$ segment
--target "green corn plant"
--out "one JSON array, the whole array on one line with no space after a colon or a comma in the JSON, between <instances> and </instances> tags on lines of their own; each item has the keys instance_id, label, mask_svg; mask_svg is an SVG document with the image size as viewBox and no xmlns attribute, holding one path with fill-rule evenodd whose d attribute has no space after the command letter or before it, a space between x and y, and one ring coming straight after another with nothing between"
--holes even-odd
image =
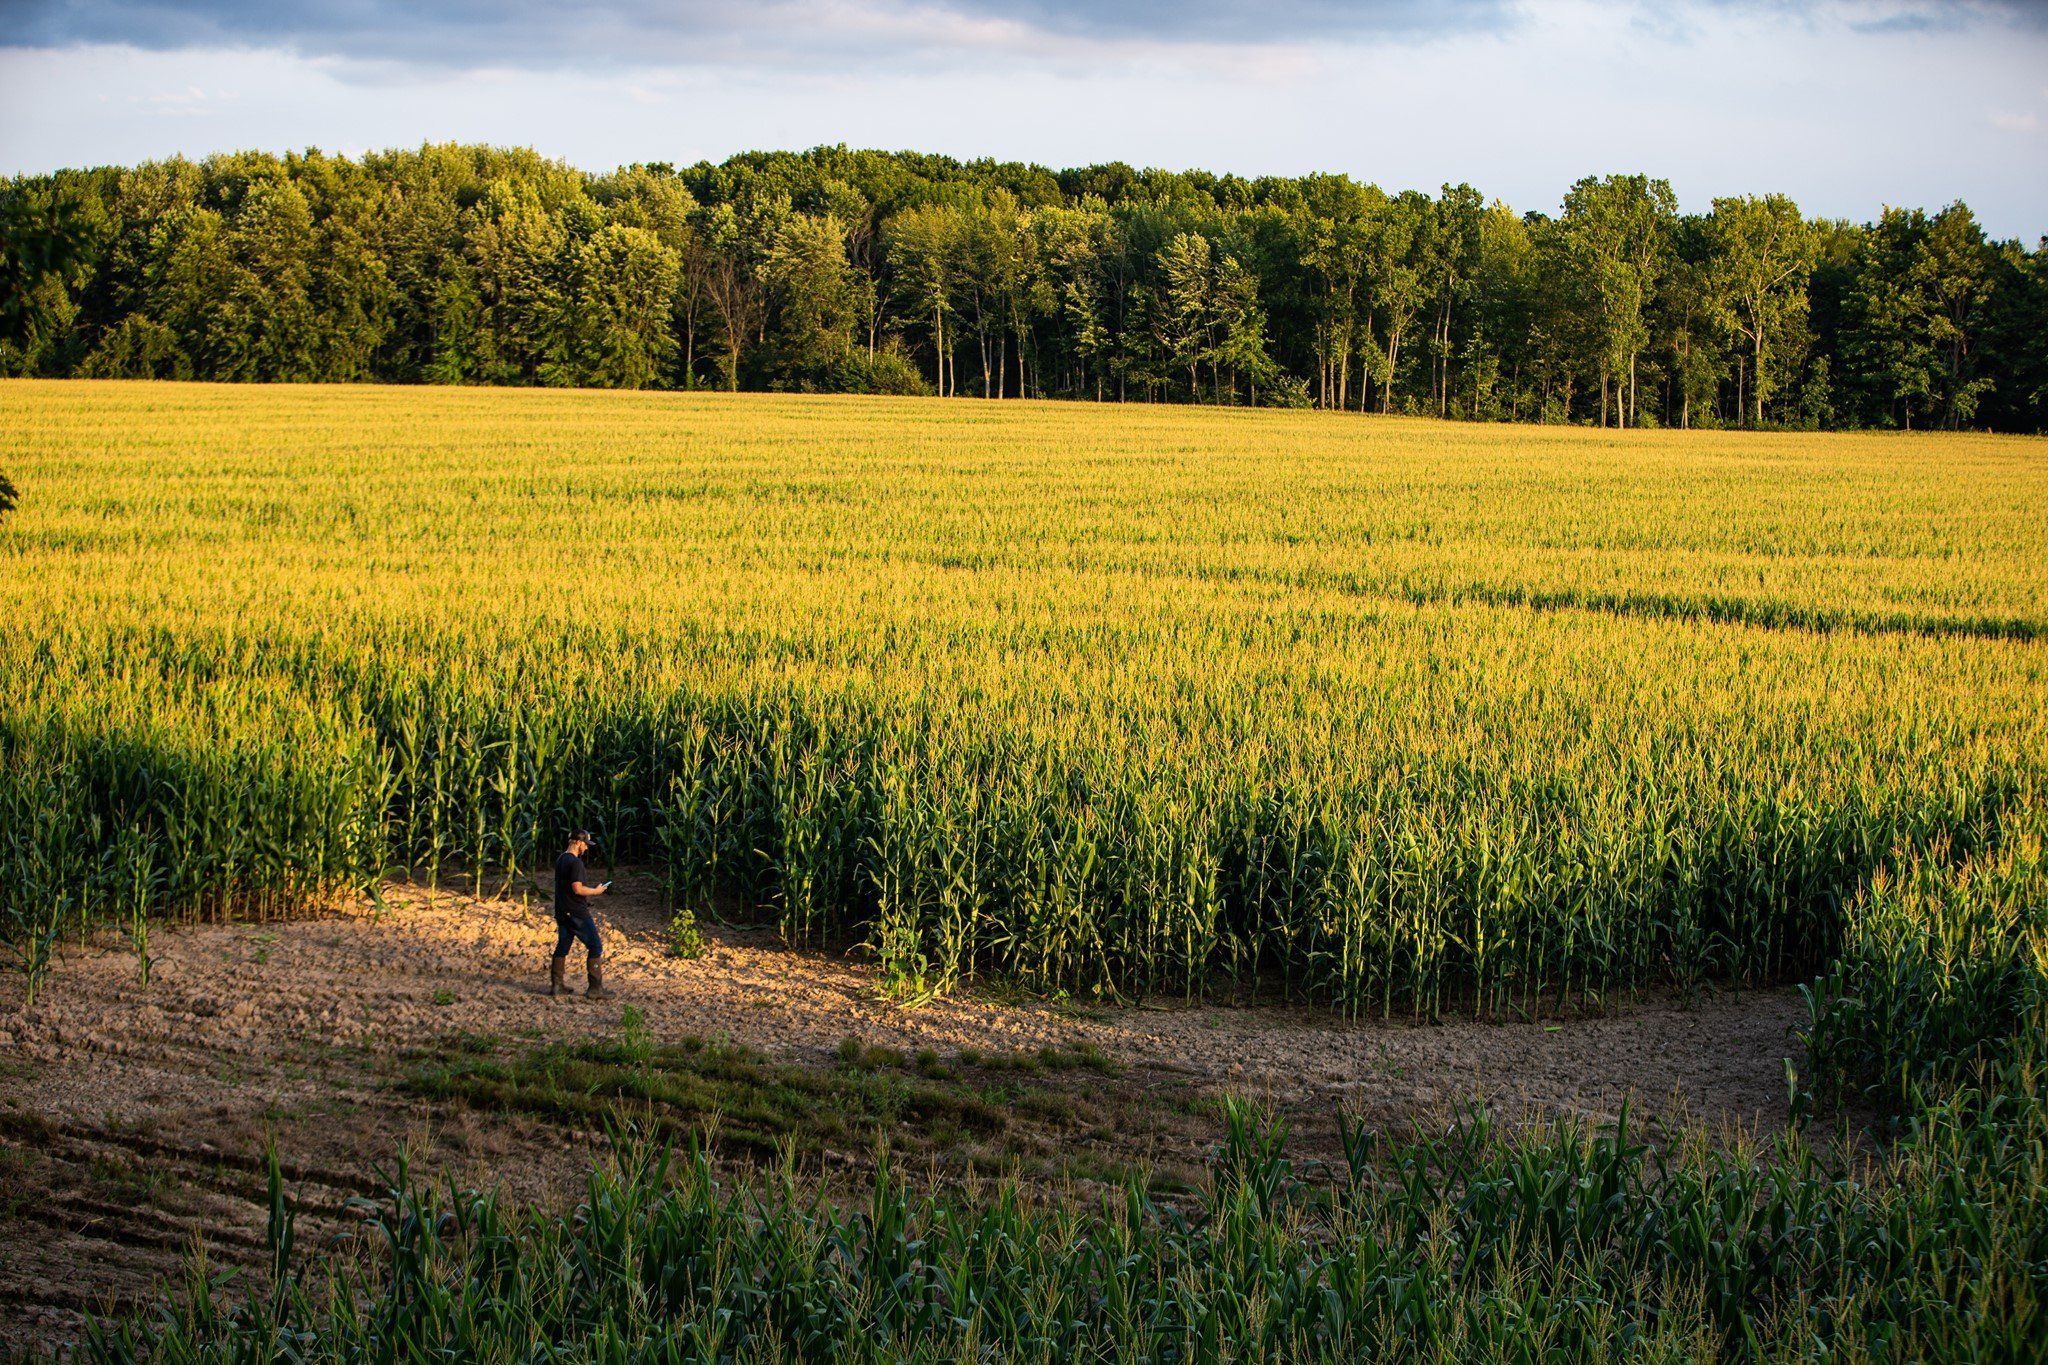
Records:
<instances>
[{"instance_id":1,"label":"green corn plant","mask_svg":"<svg viewBox=\"0 0 2048 1365\"><path fill-rule=\"evenodd\" d=\"M191 1279L208 1292L175 1298L159 1313L96 1323L86 1353L97 1362L293 1354L320 1360L426 1354L501 1357L540 1347L574 1358L688 1348L714 1360L1146 1358L1341 1360L1592 1358L1621 1349L1645 1358L1754 1360L1886 1355L2011 1359L2039 1339L2047 1117L2035 1075L2012 1068L1989 1085L1926 1106L1913 1133L1854 1179L1793 1138L1730 1152L1699 1141L1653 1151L1628 1126L1496 1126L1482 1110L1457 1113L1443 1129L1399 1137L1339 1122L1343 1159L1331 1166L1290 1156L1285 1126L1253 1104L1231 1099L1205 1191L1190 1206L1156 1201L1137 1179L1094 1201L1044 1201L1009 1185L916 1191L881 1153L868 1186L828 1200L787 1162L735 1186L697 1142L680 1154L615 1126L610 1160L590 1171L577 1209L519 1208L502 1196L418 1182L403 1153L383 1199L363 1202L370 1249L334 1263L317 1295L293 1267L292 1218L275 1153L269 1155L271 1277L236 1304L195 1260Z\"/></svg>"},{"instance_id":2,"label":"green corn plant","mask_svg":"<svg viewBox=\"0 0 2048 1365\"><path fill-rule=\"evenodd\" d=\"M37 534L66 552L15 557L4 591L73 606L0 643L0 883L74 888L60 938L165 919L292 914L368 888L397 868L429 884L532 872L564 827L602 825L611 858L652 865L672 904L765 911L796 941L883 946L937 988L995 975L1051 992L1198 995L1250 986L1352 1013L1420 1017L1602 1008L1642 987L1815 978L1860 929L1878 874L1943 859L1979 864L2043 808L2042 531L2011 520L2044 478L2022 442L1990 441L1961 462L1907 461L1853 436L1800 451L1772 491L1724 479L1721 460L1768 446L1625 437L1628 462L1563 430L1540 453L1506 432L1358 431L1277 412L1240 425L1180 412L1079 414L1057 431L1023 408L984 424L892 406L869 418L793 400L655 411L602 403L540 421L530 395L493 395L460 455L421 444L448 395L322 396L331 423L295 425L289 449L256 443L276 395L206 391L162 413L128 390L18 385L0 396L8 468L38 483ZM613 609L548 633L561 590L546 562L564 511L523 495L536 470L602 449L623 517L590 585ZM311 551L296 529L341 506L414 534ZM859 433L871 419L923 433L916 480L861 438L823 454L816 431ZM246 469L280 490L261 518L194 470ZM146 910L112 848L130 836L152 851ZM908 777L902 837L877 838L881 811ZM486 542L424 534L453 522L490 528ZM1902 525L1898 505L1941 506L1935 523ZM203 550L164 527L222 527ZM93 481L46 477L90 457ZM883 880L908 889L877 915ZM1170 477L1147 453L1181 450Z\"/></svg>"}]
</instances>

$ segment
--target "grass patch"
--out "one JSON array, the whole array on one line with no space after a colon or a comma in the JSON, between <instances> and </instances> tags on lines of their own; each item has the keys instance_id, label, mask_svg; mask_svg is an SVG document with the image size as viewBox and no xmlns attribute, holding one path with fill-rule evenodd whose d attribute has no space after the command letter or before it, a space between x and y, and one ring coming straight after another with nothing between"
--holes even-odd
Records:
<instances>
[{"instance_id":1,"label":"grass patch","mask_svg":"<svg viewBox=\"0 0 2048 1365\"><path fill-rule=\"evenodd\" d=\"M901 1053L848 1040L833 1067L821 1069L772 1060L745 1046L693 1038L674 1043L653 1044L635 1023L615 1039L540 1047L507 1053L479 1039L462 1039L415 1059L403 1082L410 1092L433 1098L458 1100L478 1108L529 1113L568 1123L597 1124L622 1113L671 1137L710 1130L721 1147L766 1155L787 1144L802 1152L851 1147L881 1136L897 1151L947 1150L964 1143L993 1141L1006 1135L1018 1117L1066 1119L1076 1111L1073 1099L1032 1089L993 1091L938 1064L931 1053L908 1059Z\"/></svg>"},{"instance_id":2,"label":"grass patch","mask_svg":"<svg viewBox=\"0 0 2048 1365\"><path fill-rule=\"evenodd\" d=\"M1117 1074L1122 1068L1095 1045L1085 1041L1007 1052L985 1052L975 1049L962 1049L958 1056L964 1066L992 1071L1039 1072L1059 1073L1080 1070L1106 1076Z\"/></svg>"},{"instance_id":3,"label":"grass patch","mask_svg":"<svg viewBox=\"0 0 2048 1365\"><path fill-rule=\"evenodd\" d=\"M1146 1127L1120 1108L1117 1096L1079 1078L1114 1075L1115 1063L1089 1045L989 1053L966 1049L949 1061L930 1048L911 1053L847 1037L824 1067L774 1059L741 1044L698 1038L656 1044L638 1010L627 1006L617 1035L601 1040L528 1046L475 1035L455 1038L411 1058L401 1083L410 1093L490 1111L524 1113L562 1124L595 1128L623 1118L673 1141L698 1136L728 1155L772 1156L783 1150L864 1156L880 1142L901 1158L939 1157L962 1169L988 1173L1020 1172L1042 1179L1087 1178L1127 1169L1106 1136Z\"/></svg>"}]
</instances>

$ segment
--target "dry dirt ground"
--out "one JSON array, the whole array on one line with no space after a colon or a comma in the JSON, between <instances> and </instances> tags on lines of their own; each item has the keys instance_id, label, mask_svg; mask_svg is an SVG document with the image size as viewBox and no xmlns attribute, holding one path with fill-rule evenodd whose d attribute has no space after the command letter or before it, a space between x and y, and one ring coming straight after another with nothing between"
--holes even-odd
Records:
<instances>
[{"instance_id":1,"label":"dry dirt ground","mask_svg":"<svg viewBox=\"0 0 2048 1365\"><path fill-rule=\"evenodd\" d=\"M74 1339L86 1316L141 1302L200 1245L214 1265L254 1264L263 1252L263 1145L276 1141L307 1246L361 1218L346 1201L382 1192L376 1173L404 1147L418 1168L545 1201L573 1198L578 1175L605 1145L603 1114L621 1106L671 1137L698 1130L715 1110L714 1151L742 1163L785 1144L821 1173L863 1164L880 1134L938 1179L1004 1172L1065 1183L1148 1172L1165 1192L1197 1180L1223 1092L1251 1093L1287 1114L1311 1155L1341 1108L1386 1125L1431 1118L1474 1096L1503 1114L1610 1119L1626 1098L1647 1124L1688 1125L1721 1135L1782 1125L1797 994L1783 990L1635 1001L1598 1017L1501 1023L1351 1023L1317 1010L1168 1004L1089 1007L965 994L909 1011L884 999L868 966L836 954L786 949L769 931L707 927L703 957L669 957L651 881L625 873L602 907L612 999L547 998L544 966L554 933L545 901L388 886L381 901L307 920L155 930L148 986L125 943L69 951L30 1007L17 974L0 984L0 1348Z\"/></svg>"}]
</instances>

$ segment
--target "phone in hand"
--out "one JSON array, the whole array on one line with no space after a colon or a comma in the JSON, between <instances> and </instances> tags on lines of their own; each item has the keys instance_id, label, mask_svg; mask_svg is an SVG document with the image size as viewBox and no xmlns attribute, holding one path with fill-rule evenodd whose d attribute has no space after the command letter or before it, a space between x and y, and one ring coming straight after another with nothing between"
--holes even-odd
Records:
<instances>
[{"instance_id":1,"label":"phone in hand","mask_svg":"<svg viewBox=\"0 0 2048 1365\"><path fill-rule=\"evenodd\" d=\"M606 881L600 884L600 890L606 891L608 892L612 885L612 881Z\"/></svg>"}]
</instances>

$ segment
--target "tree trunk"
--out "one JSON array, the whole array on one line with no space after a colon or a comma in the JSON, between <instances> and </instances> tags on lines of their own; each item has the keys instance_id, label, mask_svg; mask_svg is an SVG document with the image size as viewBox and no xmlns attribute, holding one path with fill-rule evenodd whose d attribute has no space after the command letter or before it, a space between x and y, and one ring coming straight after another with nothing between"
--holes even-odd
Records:
<instances>
[{"instance_id":1,"label":"tree trunk","mask_svg":"<svg viewBox=\"0 0 2048 1365\"><path fill-rule=\"evenodd\" d=\"M1448 416L1449 370L1449 353L1452 300L1447 289L1443 304L1439 346L1439 418Z\"/></svg>"},{"instance_id":2,"label":"tree trunk","mask_svg":"<svg viewBox=\"0 0 2048 1365\"><path fill-rule=\"evenodd\" d=\"M1963 337L1961 321L1952 316L1950 320L1953 328L1950 341L1949 370L1947 389L1945 400L1945 416L1944 425L1951 430L1959 429L1959 420L1956 401L1960 385L1960 370L1963 351Z\"/></svg>"},{"instance_id":3,"label":"tree trunk","mask_svg":"<svg viewBox=\"0 0 2048 1365\"><path fill-rule=\"evenodd\" d=\"M686 390L695 387L694 363L695 321L696 306L694 300L685 312L686 354L684 373Z\"/></svg>"},{"instance_id":4,"label":"tree trunk","mask_svg":"<svg viewBox=\"0 0 2048 1365\"><path fill-rule=\"evenodd\" d=\"M1754 373L1752 379L1752 392L1754 416L1752 426L1760 430L1762 423L1762 408L1763 396L1761 379L1763 368L1764 330L1760 321L1755 329L1754 350Z\"/></svg>"}]
</instances>

